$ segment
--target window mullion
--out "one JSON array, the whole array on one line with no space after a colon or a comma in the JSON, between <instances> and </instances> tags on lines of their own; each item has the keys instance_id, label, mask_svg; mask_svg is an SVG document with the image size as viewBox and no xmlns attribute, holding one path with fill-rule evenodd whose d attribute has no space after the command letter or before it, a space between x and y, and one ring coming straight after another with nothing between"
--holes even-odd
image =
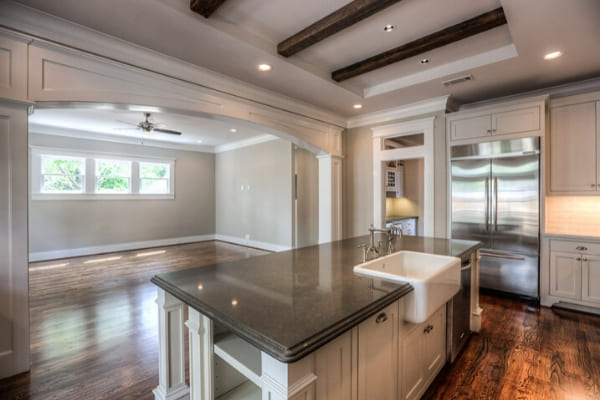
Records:
<instances>
[{"instance_id":1,"label":"window mullion","mask_svg":"<svg viewBox=\"0 0 600 400\"><path fill-rule=\"evenodd\" d=\"M140 190L140 163L137 161L133 161L131 164L131 193L139 194Z\"/></svg>"},{"instance_id":2,"label":"window mullion","mask_svg":"<svg viewBox=\"0 0 600 400\"><path fill-rule=\"evenodd\" d=\"M91 158L86 158L85 177L84 176L85 189L85 193L91 194L95 193L96 189L95 159Z\"/></svg>"}]
</instances>

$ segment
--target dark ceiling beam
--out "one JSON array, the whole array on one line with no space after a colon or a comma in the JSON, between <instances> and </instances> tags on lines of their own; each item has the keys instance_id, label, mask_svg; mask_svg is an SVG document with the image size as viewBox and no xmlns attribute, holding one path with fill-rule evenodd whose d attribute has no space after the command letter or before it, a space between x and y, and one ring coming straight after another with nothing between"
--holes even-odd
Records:
<instances>
[{"instance_id":1,"label":"dark ceiling beam","mask_svg":"<svg viewBox=\"0 0 600 400\"><path fill-rule=\"evenodd\" d=\"M337 10L278 44L278 53L283 56L289 57L314 44L329 37L342 30L386 8L402 0L356 0Z\"/></svg>"},{"instance_id":2,"label":"dark ceiling beam","mask_svg":"<svg viewBox=\"0 0 600 400\"><path fill-rule=\"evenodd\" d=\"M501 7L491 11L436 32L382 53L337 70L332 73L332 79L338 82L381 68L400 61L469 37L508 23L503 10Z\"/></svg>"},{"instance_id":3,"label":"dark ceiling beam","mask_svg":"<svg viewBox=\"0 0 600 400\"><path fill-rule=\"evenodd\" d=\"M208 19L212 13L220 6L226 1L224 0L190 0L190 9L195 12L198 13Z\"/></svg>"}]
</instances>

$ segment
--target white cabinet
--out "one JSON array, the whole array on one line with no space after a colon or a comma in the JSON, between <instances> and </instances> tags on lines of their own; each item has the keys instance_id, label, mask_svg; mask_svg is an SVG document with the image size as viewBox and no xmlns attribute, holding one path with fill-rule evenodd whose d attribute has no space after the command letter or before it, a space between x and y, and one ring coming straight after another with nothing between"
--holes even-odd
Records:
<instances>
[{"instance_id":1,"label":"white cabinet","mask_svg":"<svg viewBox=\"0 0 600 400\"><path fill-rule=\"evenodd\" d=\"M549 294L562 299L580 301L584 303L596 303L600 304L600 243L586 242L580 242L557 240L551 240L550 245L550 285Z\"/></svg>"},{"instance_id":2,"label":"white cabinet","mask_svg":"<svg viewBox=\"0 0 600 400\"><path fill-rule=\"evenodd\" d=\"M550 136L550 181L549 192L555 194L573 194L595 193L600 190L600 156L598 138L599 137L597 124L600 106L598 101L590 101L573 104L565 104L568 100L561 99L561 101L552 103L550 114L551 131ZM577 97L572 101L577 101L582 97Z\"/></svg>"},{"instance_id":3,"label":"white cabinet","mask_svg":"<svg viewBox=\"0 0 600 400\"><path fill-rule=\"evenodd\" d=\"M438 310L423 324L412 324L404 322L400 330L400 364L399 373L401 400L415 400L419 399L434 379L445 363L446 345L446 309L445 305Z\"/></svg>"},{"instance_id":4,"label":"white cabinet","mask_svg":"<svg viewBox=\"0 0 600 400\"><path fill-rule=\"evenodd\" d=\"M27 40L15 34L0 33L0 98L26 101L27 99Z\"/></svg>"},{"instance_id":5,"label":"white cabinet","mask_svg":"<svg viewBox=\"0 0 600 400\"><path fill-rule=\"evenodd\" d=\"M404 166L399 165L395 167L386 167L385 170L386 175L385 176L386 181L385 184L385 188L386 192L394 192L394 195L396 198L403 197L404 170Z\"/></svg>"},{"instance_id":6,"label":"white cabinet","mask_svg":"<svg viewBox=\"0 0 600 400\"><path fill-rule=\"evenodd\" d=\"M397 400L397 377L398 365L397 361L398 323L399 302L395 302L363 322L358 327L358 400Z\"/></svg>"},{"instance_id":7,"label":"white cabinet","mask_svg":"<svg viewBox=\"0 0 600 400\"><path fill-rule=\"evenodd\" d=\"M346 400L352 398L352 362L353 358L352 335L352 331L348 331L317 351L316 354L315 371L318 378L316 382L316 399L339 400Z\"/></svg>"},{"instance_id":8,"label":"white cabinet","mask_svg":"<svg viewBox=\"0 0 600 400\"><path fill-rule=\"evenodd\" d=\"M543 109L542 104L536 105L517 105L505 107L499 107L495 109L478 112L459 113L456 115L449 115L449 131L451 140L461 140L494 136L496 135L517 134L521 133L534 132L542 130L542 122L541 118Z\"/></svg>"}]
</instances>

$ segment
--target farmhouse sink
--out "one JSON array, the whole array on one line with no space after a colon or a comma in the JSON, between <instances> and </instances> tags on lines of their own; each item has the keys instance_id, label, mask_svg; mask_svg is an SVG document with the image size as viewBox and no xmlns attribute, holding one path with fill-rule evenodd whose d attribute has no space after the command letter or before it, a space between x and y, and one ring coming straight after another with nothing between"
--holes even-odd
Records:
<instances>
[{"instance_id":1,"label":"farmhouse sink","mask_svg":"<svg viewBox=\"0 0 600 400\"><path fill-rule=\"evenodd\" d=\"M436 310L451 299L460 289L460 259L456 257L436 255L410 251L400 251L390 255L378 258L355 266L354 272L361 275L398 282L408 282L415 289L405 297L405 320L414 323L422 323Z\"/></svg>"}]
</instances>

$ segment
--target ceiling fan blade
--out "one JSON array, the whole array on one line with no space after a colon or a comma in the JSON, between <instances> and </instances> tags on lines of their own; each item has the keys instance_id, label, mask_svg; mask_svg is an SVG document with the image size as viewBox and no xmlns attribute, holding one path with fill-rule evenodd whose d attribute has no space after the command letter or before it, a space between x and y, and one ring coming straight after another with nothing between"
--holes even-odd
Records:
<instances>
[{"instance_id":1,"label":"ceiling fan blade","mask_svg":"<svg viewBox=\"0 0 600 400\"><path fill-rule=\"evenodd\" d=\"M171 130L165 129L156 129L156 128L152 130L155 132L164 133L176 135L181 135L182 133L178 131Z\"/></svg>"}]
</instances>

